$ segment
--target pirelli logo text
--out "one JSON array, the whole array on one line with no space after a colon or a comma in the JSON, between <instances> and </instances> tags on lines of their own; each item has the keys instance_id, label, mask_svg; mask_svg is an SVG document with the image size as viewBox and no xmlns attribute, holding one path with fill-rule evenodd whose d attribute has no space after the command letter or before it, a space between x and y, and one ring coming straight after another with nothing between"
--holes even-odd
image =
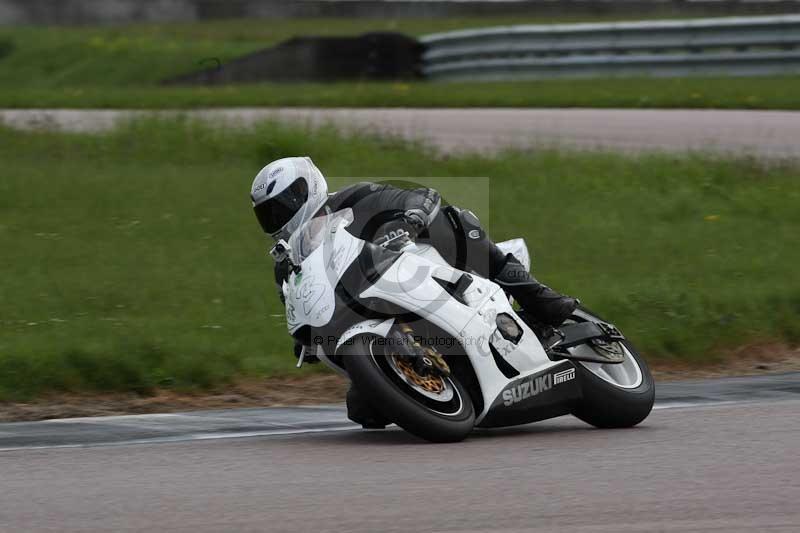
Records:
<instances>
[{"instance_id":1,"label":"pirelli logo text","mask_svg":"<svg viewBox=\"0 0 800 533\"><path fill-rule=\"evenodd\" d=\"M571 368L554 374L554 386L574 379L575 377L575 368Z\"/></svg>"},{"instance_id":2,"label":"pirelli logo text","mask_svg":"<svg viewBox=\"0 0 800 533\"><path fill-rule=\"evenodd\" d=\"M547 374L539 376L532 376L502 392L503 405L510 406L519 402L536 396L546 391L557 385L575 379L575 369L571 368L554 374Z\"/></svg>"}]
</instances>

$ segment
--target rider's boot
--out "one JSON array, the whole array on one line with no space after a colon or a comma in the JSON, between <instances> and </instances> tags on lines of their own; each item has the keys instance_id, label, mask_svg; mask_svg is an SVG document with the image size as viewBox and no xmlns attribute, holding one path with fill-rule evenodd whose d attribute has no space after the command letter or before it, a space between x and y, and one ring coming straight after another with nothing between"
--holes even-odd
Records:
<instances>
[{"instance_id":1,"label":"rider's boot","mask_svg":"<svg viewBox=\"0 0 800 533\"><path fill-rule=\"evenodd\" d=\"M356 391L355 387L351 385L346 395L347 415L350 420L361 425L365 429L384 429L390 422L367 403L366 399Z\"/></svg>"},{"instance_id":2,"label":"rider's boot","mask_svg":"<svg viewBox=\"0 0 800 533\"><path fill-rule=\"evenodd\" d=\"M505 263L498 271L493 280L500 285L518 301L523 310L539 321L554 327L561 325L566 319L570 317L577 307L578 301L571 297L562 295L536 280L518 260L513 254L506 254Z\"/></svg>"}]
</instances>

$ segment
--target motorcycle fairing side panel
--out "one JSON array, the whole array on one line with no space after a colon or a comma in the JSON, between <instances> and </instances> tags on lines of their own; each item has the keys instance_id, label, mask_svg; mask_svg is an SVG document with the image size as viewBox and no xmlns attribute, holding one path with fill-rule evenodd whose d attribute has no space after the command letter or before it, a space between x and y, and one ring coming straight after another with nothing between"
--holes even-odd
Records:
<instances>
[{"instance_id":1,"label":"motorcycle fairing side panel","mask_svg":"<svg viewBox=\"0 0 800 533\"><path fill-rule=\"evenodd\" d=\"M497 401L508 390L514 391L517 384L537 375L549 375L549 370L563 366L563 362L550 360L533 331L516 315L502 288L488 280L475 276L463 295L464 304L452 297L434 278L453 283L466 273L441 263L412 253L405 253L375 283L360 294L359 298L379 298L404 308L431 322L460 341L475 371L483 397L484 409L476 418L477 426L491 411L506 410L509 406ZM524 333L516 344L504 339L497 329L496 318L502 312L513 317ZM519 374L511 379L501 372L492 354L490 343Z\"/></svg>"}]
</instances>

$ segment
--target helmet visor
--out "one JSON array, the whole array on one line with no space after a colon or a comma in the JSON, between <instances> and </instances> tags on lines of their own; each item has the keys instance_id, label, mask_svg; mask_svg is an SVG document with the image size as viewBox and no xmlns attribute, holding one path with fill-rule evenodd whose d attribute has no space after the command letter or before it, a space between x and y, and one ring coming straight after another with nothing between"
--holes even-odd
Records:
<instances>
[{"instance_id":1,"label":"helmet visor","mask_svg":"<svg viewBox=\"0 0 800 533\"><path fill-rule=\"evenodd\" d=\"M255 214L261 226L266 233L274 234L290 221L295 214L301 209L308 199L308 186L304 178L298 178L288 187L274 197L270 198L254 207Z\"/></svg>"}]
</instances>

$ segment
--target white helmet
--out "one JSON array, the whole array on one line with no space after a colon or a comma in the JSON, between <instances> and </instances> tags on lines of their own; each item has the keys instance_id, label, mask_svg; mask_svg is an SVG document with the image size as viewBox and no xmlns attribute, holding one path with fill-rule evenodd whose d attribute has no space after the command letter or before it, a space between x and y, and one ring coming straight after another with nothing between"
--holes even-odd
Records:
<instances>
[{"instance_id":1,"label":"white helmet","mask_svg":"<svg viewBox=\"0 0 800 533\"><path fill-rule=\"evenodd\" d=\"M309 157L290 157L276 160L264 167L256 176L251 189L251 198L256 216L264 231L277 238L286 238L303 224L314 216L327 200L327 184L323 175Z\"/></svg>"}]
</instances>

